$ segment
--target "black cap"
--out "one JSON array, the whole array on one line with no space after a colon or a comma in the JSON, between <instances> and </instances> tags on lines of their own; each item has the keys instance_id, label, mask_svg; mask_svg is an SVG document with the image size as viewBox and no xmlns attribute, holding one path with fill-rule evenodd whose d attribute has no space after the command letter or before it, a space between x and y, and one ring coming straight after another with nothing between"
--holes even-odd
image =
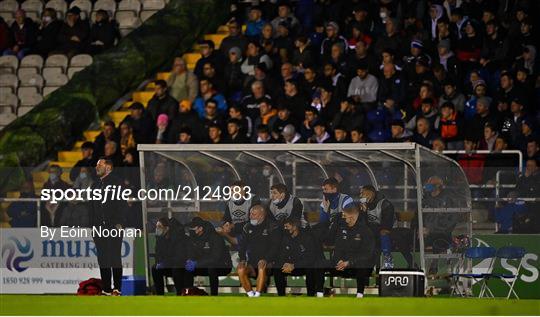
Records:
<instances>
[{"instance_id":1,"label":"black cap","mask_svg":"<svg viewBox=\"0 0 540 317\"><path fill-rule=\"evenodd\" d=\"M142 104L139 102L133 102L129 107L130 110L143 110L144 108L143 104Z\"/></svg>"},{"instance_id":2,"label":"black cap","mask_svg":"<svg viewBox=\"0 0 540 317\"><path fill-rule=\"evenodd\" d=\"M445 102L441 105L441 108L449 108L453 110L455 110L455 107L453 103L449 101Z\"/></svg>"},{"instance_id":3,"label":"black cap","mask_svg":"<svg viewBox=\"0 0 540 317\"><path fill-rule=\"evenodd\" d=\"M203 227L206 222L200 217L194 217L190 223L189 222L188 227L192 229L196 227Z\"/></svg>"},{"instance_id":4,"label":"black cap","mask_svg":"<svg viewBox=\"0 0 540 317\"><path fill-rule=\"evenodd\" d=\"M361 62L358 62L356 66L356 70L360 69L365 70L369 69L368 68L368 63L364 61L359 61Z\"/></svg>"},{"instance_id":5,"label":"black cap","mask_svg":"<svg viewBox=\"0 0 540 317\"><path fill-rule=\"evenodd\" d=\"M94 143L89 141L87 141L82 144L81 149L90 149L94 150Z\"/></svg>"},{"instance_id":6,"label":"black cap","mask_svg":"<svg viewBox=\"0 0 540 317\"><path fill-rule=\"evenodd\" d=\"M391 126L399 126L403 128L405 127L405 124L403 120L397 119L392 121Z\"/></svg>"},{"instance_id":7,"label":"black cap","mask_svg":"<svg viewBox=\"0 0 540 317\"><path fill-rule=\"evenodd\" d=\"M320 126L327 128L326 127L326 123L322 120L316 120L313 125L313 127Z\"/></svg>"},{"instance_id":8,"label":"black cap","mask_svg":"<svg viewBox=\"0 0 540 317\"><path fill-rule=\"evenodd\" d=\"M214 47L215 49L215 45L213 41L211 40L202 40L198 42L199 47L200 46L202 45L206 45L213 49Z\"/></svg>"},{"instance_id":9,"label":"black cap","mask_svg":"<svg viewBox=\"0 0 540 317\"><path fill-rule=\"evenodd\" d=\"M67 11L67 14L73 14L80 15L81 11L81 9L77 6L75 6L73 7Z\"/></svg>"}]
</instances>

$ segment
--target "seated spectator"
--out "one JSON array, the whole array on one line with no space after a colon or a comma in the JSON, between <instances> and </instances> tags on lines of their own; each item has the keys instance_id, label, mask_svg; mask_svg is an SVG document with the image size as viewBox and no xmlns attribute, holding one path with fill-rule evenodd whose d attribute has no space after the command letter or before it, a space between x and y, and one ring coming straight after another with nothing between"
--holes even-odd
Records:
<instances>
[{"instance_id":1,"label":"seated spectator","mask_svg":"<svg viewBox=\"0 0 540 317\"><path fill-rule=\"evenodd\" d=\"M432 143L432 150L434 151L442 154L445 149L446 146L443 140L439 137L438 137L434 139Z\"/></svg>"},{"instance_id":2,"label":"seated spectator","mask_svg":"<svg viewBox=\"0 0 540 317\"><path fill-rule=\"evenodd\" d=\"M351 143L366 143L366 141L363 130L361 128L357 127L354 127L350 132Z\"/></svg>"},{"instance_id":3,"label":"seated spectator","mask_svg":"<svg viewBox=\"0 0 540 317\"><path fill-rule=\"evenodd\" d=\"M487 124L493 125L494 129L498 129L499 122L496 117L491 114L490 107L490 99L483 97L477 100L476 107L476 114L470 119L466 121L466 126L465 130L476 138L479 139L483 138L484 134L483 128Z\"/></svg>"},{"instance_id":4,"label":"seated spectator","mask_svg":"<svg viewBox=\"0 0 540 317\"><path fill-rule=\"evenodd\" d=\"M359 106L356 105L352 99L353 98L349 98L340 102L340 111L335 114L332 123L332 127L340 126L345 127L346 131L350 131L355 127L364 125L364 117L363 113L359 110Z\"/></svg>"},{"instance_id":5,"label":"seated spectator","mask_svg":"<svg viewBox=\"0 0 540 317\"><path fill-rule=\"evenodd\" d=\"M185 128L189 128L192 137L191 141L195 143L202 142L206 139L206 133L202 122L200 118L196 112L192 108L191 103L187 100L182 100L179 105L179 112L176 118L171 122L171 126L169 132L169 143L174 144L178 142L180 132Z\"/></svg>"},{"instance_id":6,"label":"seated spectator","mask_svg":"<svg viewBox=\"0 0 540 317\"><path fill-rule=\"evenodd\" d=\"M521 127L521 133L516 140L514 144L514 147L519 150L524 154L527 152L527 145L530 140L535 140L539 138L539 134L536 128L536 123L534 118L528 117L522 120Z\"/></svg>"},{"instance_id":7,"label":"seated spectator","mask_svg":"<svg viewBox=\"0 0 540 317\"><path fill-rule=\"evenodd\" d=\"M347 95L348 97L352 97L356 103L360 104L363 109L371 109L374 102L377 101L377 93L379 88L379 84L376 77L368 73L368 68L366 64L358 64L356 68L356 75L351 81Z\"/></svg>"},{"instance_id":8,"label":"seated spectator","mask_svg":"<svg viewBox=\"0 0 540 317\"><path fill-rule=\"evenodd\" d=\"M214 88L218 91L225 93L227 89L225 82L223 78L223 70L222 66L216 68L216 65L225 65L226 63L225 61L221 61L222 64L215 64L211 62L205 62L202 66L202 73L200 77L208 78L213 84Z\"/></svg>"},{"instance_id":9,"label":"seated spectator","mask_svg":"<svg viewBox=\"0 0 540 317\"><path fill-rule=\"evenodd\" d=\"M178 137L177 144L191 144L192 142L192 131L188 126L184 126L180 128Z\"/></svg>"},{"instance_id":10,"label":"seated spectator","mask_svg":"<svg viewBox=\"0 0 540 317\"><path fill-rule=\"evenodd\" d=\"M476 111L477 104L479 99L483 98L487 98L488 104L491 103L491 99L488 97L486 97L487 89L486 83L482 80L478 80L473 83L473 87L474 95L465 103L464 112L465 120L469 120L475 115Z\"/></svg>"},{"instance_id":11,"label":"seated spectator","mask_svg":"<svg viewBox=\"0 0 540 317\"><path fill-rule=\"evenodd\" d=\"M81 11L79 7L75 6L68 10L64 23L60 30L57 39L58 45L58 51L69 56L73 56L82 53L86 48L88 43L90 32L90 28L86 20L81 20L80 15Z\"/></svg>"},{"instance_id":12,"label":"seated spectator","mask_svg":"<svg viewBox=\"0 0 540 317\"><path fill-rule=\"evenodd\" d=\"M331 56L331 52L333 44L337 44L341 46L343 52L347 52L348 46L348 42L343 36L339 35L340 30L339 25L335 22L332 21L327 23L326 28L326 38L322 41L320 54L323 60L329 60Z\"/></svg>"},{"instance_id":13,"label":"seated spectator","mask_svg":"<svg viewBox=\"0 0 540 317\"><path fill-rule=\"evenodd\" d=\"M271 132L272 132L274 139L279 139L282 131L285 126L290 124L294 126L297 126L297 121L292 118L290 110L286 107L282 105L278 105L277 110L277 117L273 124L273 128Z\"/></svg>"},{"instance_id":14,"label":"seated spectator","mask_svg":"<svg viewBox=\"0 0 540 317\"><path fill-rule=\"evenodd\" d=\"M223 56L220 51L216 50L214 42L210 40L203 40L198 43L201 57L197 62L195 66L194 73L198 78L209 77L205 74L204 67L205 64L210 63L213 68L215 64L216 65L224 65L225 61ZM223 86L217 85L214 81L215 88L219 91L223 91ZM215 69L220 76L222 69Z\"/></svg>"},{"instance_id":15,"label":"seated spectator","mask_svg":"<svg viewBox=\"0 0 540 317\"><path fill-rule=\"evenodd\" d=\"M401 120L394 120L391 124L391 129L392 139L389 141L398 143L405 142L410 142L412 139L413 134L408 130L405 127L405 123Z\"/></svg>"},{"instance_id":16,"label":"seated spectator","mask_svg":"<svg viewBox=\"0 0 540 317\"><path fill-rule=\"evenodd\" d=\"M98 135L94 141L94 159L98 159L104 155L105 147L106 142L111 141L118 143L120 139L119 133L117 130L115 125L113 121L106 121L102 128L102 132Z\"/></svg>"},{"instance_id":17,"label":"seated spectator","mask_svg":"<svg viewBox=\"0 0 540 317\"><path fill-rule=\"evenodd\" d=\"M527 214L527 207L524 201L517 199L520 194L516 191L511 191L507 197L511 200L501 202L499 206L496 207L495 212L495 217L497 224L497 233L506 234L513 233L513 229L514 219L517 217L522 216Z\"/></svg>"},{"instance_id":18,"label":"seated spectator","mask_svg":"<svg viewBox=\"0 0 540 317\"><path fill-rule=\"evenodd\" d=\"M535 159L530 159L526 161L525 171L524 174L519 177L516 187L520 197L536 198L540 197L540 162Z\"/></svg>"},{"instance_id":19,"label":"seated spectator","mask_svg":"<svg viewBox=\"0 0 540 317\"><path fill-rule=\"evenodd\" d=\"M351 78L357 75L356 72L359 64L363 64L368 65L368 72L374 75L377 71L377 66L376 59L373 55L369 49L369 44L364 41L360 40L356 43L353 54L352 52L347 63L350 65L349 70L347 72L347 77Z\"/></svg>"},{"instance_id":20,"label":"seated spectator","mask_svg":"<svg viewBox=\"0 0 540 317\"><path fill-rule=\"evenodd\" d=\"M229 119L227 123L227 137L224 139L224 143L233 144L242 144L249 143L247 137L243 134L242 134L240 130L241 126L241 121L237 119Z\"/></svg>"},{"instance_id":21,"label":"seated spectator","mask_svg":"<svg viewBox=\"0 0 540 317\"><path fill-rule=\"evenodd\" d=\"M304 110L308 103L309 102L306 96L302 95L298 88L298 83L294 80L290 79L285 82L284 87L284 95L280 101L280 105L281 104L291 110L293 116L297 119L302 118L304 114Z\"/></svg>"},{"instance_id":22,"label":"seated spectator","mask_svg":"<svg viewBox=\"0 0 540 317\"><path fill-rule=\"evenodd\" d=\"M170 96L177 100L188 100L193 103L198 94L198 83L197 78L192 72L187 69L186 63L183 58L177 56L174 60L172 69L171 74L167 81L167 85L169 88L169 92Z\"/></svg>"},{"instance_id":23,"label":"seated spectator","mask_svg":"<svg viewBox=\"0 0 540 317\"><path fill-rule=\"evenodd\" d=\"M326 62L323 68L323 73L324 77L321 79L330 83L333 88L332 94L337 100L341 100L345 99L348 95L348 89L350 86L346 77L341 73L336 64ZM375 94L376 97L376 91Z\"/></svg>"},{"instance_id":24,"label":"seated spectator","mask_svg":"<svg viewBox=\"0 0 540 317\"><path fill-rule=\"evenodd\" d=\"M218 110L221 114L225 114L227 109L227 103L224 96L215 90L211 81L203 77L199 82L199 91L200 95L196 98L193 104L193 108L199 115L202 119L204 116L204 108L206 101L212 99L216 101L218 105Z\"/></svg>"},{"instance_id":25,"label":"seated spectator","mask_svg":"<svg viewBox=\"0 0 540 317\"><path fill-rule=\"evenodd\" d=\"M334 96L334 90L332 86L329 82L325 80L314 94L311 103L311 107L316 108L319 112L320 116L326 121L331 121L340 108L339 101L340 99Z\"/></svg>"},{"instance_id":26,"label":"seated spectator","mask_svg":"<svg viewBox=\"0 0 540 317\"><path fill-rule=\"evenodd\" d=\"M11 24L9 35L12 40L12 46L4 51L3 55L15 55L20 60L26 55L30 52L37 39L37 27L31 19L26 17L26 11L20 9L15 12L15 21Z\"/></svg>"},{"instance_id":27,"label":"seated spectator","mask_svg":"<svg viewBox=\"0 0 540 317\"><path fill-rule=\"evenodd\" d=\"M133 129L130 123L125 121L120 124L120 149L122 156L124 156L129 148L136 148L137 144L134 138Z\"/></svg>"},{"instance_id":28,"label":"seated spectator","mask_svg":"<svg viewBox=\"0 0 540 317\"><path fill-rule=\"evenodd\" d=\"M241 102L242 108L246 110L247 116L254 120L259 115L259 111L258 107L262 100L272 100L271 96L266 93L264 85L262 81L256 81L252 82L251 87L251 94L247 95L243 98Z\"/></svg>"},{"instance_id":29,"label":"seated spectator","mask_svg":"<svg viewBox=\"0 0 540 317\"><path fill-rule=\"evenodd\" d=\"M129 122L131 126L133 131L133 136L136 144L148 144L153 143L154 131L154 122L150 114L145 110L143 105L138 102L134 102L129 106L130 114L122 122Z\"/></svg>"},{"instance_id":30,"label":"seated spectator","mask_svg":"<svg viewBox=\"0 0 540 317\"><path fill-rule=\"evenodd\" d=\"M221 127L218 125L213 123L208 126L207 132L208 130L208 143L211 144L219 144L224 143L221 136L222 132Z\"/></svg>"},{"instance_id":31,"label":"seated spectator","mask_svg":"<svg viewBox=\"0 0 540 317\"><path fill-rule=\"evenodd\" d=\"M96 19L90 30L90 35L89 42L90 40L89 50L90 54L98 54L114 46L115 41L120 38L120 34L116 22L110 20L109 15L107 11L102 9L97 11L96 15Z\"/></svg>"},{"instance_id":32,"label":"seated spectator","mask_svg":"<svg viewBox=\"0 0 540 317\"><path fill-rule=\"evenodd\" d=\"M256 143L259 144L271 144L276 143L276 141L272 136L272 135L268 126L264 124L261 124L257 126L256 133Z\"/></svg>"},{"instance_id":33,"label":"seated spectator","mask_svg":"<svg viewBox=\"0 0 540 317\"><path fill-rule=\"evenodd\" d=\"M338 43L336 43L332 45L331 49L331 53L329 59L326 60L326 63L334 65L338 73L344 75L348 72L348 67L346 57L342 45Z\"/></svg>"},{"instance_id":34,"label":"seated spectator","mask_svg":"<svg viewBox=\"0 0 540 317\"><path fill-rule=\"evenodd\" d=\"M439 138L438 134L431 129L429 121L423 117L419 117L416 123L416 127L415 132L413 136L412 141L426 147L431 149L436 138Z\"/></svg>"},{"instance_id":35,"label":"seated spectator","mask_svg":"<svg viewBox=\"0 0 540 317\"><path fill-rule=\"evenodd\" d=\"M230 48L227 55L228 57L228 62L225 66L224 73L224 79L227 89L227 94L228 98L238 101L241 97L242 90L245 76L241 70L242 56L241 49L235 46ZM223 44L220 46L223 47Z\"/></svg>"},{"instance_id":36,"label":"seated spectator","mask_svg":"<svg viewBox=\"0 0 540 317\"><path fill-rule=\"evenodd\" d=\"M459 150L463 148L463 143L462 143L464 128L463 122L461 118L454 108L454 104L447 102L441 106L440 111L440 121L439 119L434 128L439 131L440 136L447 145L447 149L452 150Z\"/></svg>"},{"instance_id":37,"label":"seated spectator","mask_svg":"<svg viewBox=\"0 0 540 317\"><path fill-rule=\"evenodd\" d=\"M480 141L479 145L478 150L484 150L493 151L495 147L496 140L498 136L498 133L494 126L488 123L484 126L484 130L483 137Z\"/></svg>"},{"instance_id":38,"label":"seated spectator","mask_svg":"<svg viewBox=\"0 0 540 317\"><path fill-rule=\"evenodd\" d=\"M62 168L58 165L54 164L49 166L48 170L49 176L48 180L43 184L43 189L58 189L65 190L72 187L71 186L71 185L61 179L63 172Z\"/></svg>"},{"instance_id":39,"label":"seated spectator","mask_svg":"<svg viewBox=\"0 0 540 317\"><path fill-rule=\"evenodd\" d=\"M435 130L435 124L437 120L438 122L439 117L438 113L434 105L434 100L430 98L426 98L422 100L420 108L416 115L410 119L406 125L406 128L410 130L414 129L416 126L416 122L418 118L423 117L427 119L430 124L430 129Z\"/></svg>"},{"instance_id":40,"label":"seated spectator","mask_svg":"<svg viewBox=\"0 0 540 317\"><path fill-rule=\"evenodd\" d=\"M346 128L342 126L336 126L334 129L334 133L333 137L331 141L333 143L348 143L350 142Z\"/></svg>"},{"instance_id":41,"label":"seated spectator","mask_svg":"<svg viewBox=\"0 0 540 317\"><path fill-rule=\"evenodd\" d=\"M37 225L37 203L30 201L17 201L11 203L7 209L7 214L10 219L10 224L12 228L35 228ZM32 180L25 180L22 184L20 190L20 198L37 198Z\"/></svg>"},{"instance_id":42,"label":"seated spectator","mask_svg":"<svg viewBox=\"0 0 540 317\"><path fill-rule=\"evenodd\" d=\"M238 51L241 52L245 51L248 43L247 39L242 35L241 25L236 21L234 20L228 23L228 29L229 35L223 39L220 45L220 49L223 55L230 55L231 49L235 47L238 48ZM237 58L241 58L241 53L239 53Z\"/></svg>"},{"instance_id":43,"label":"seated spectator","mask_svg":"<svg viewBox=\"0 0 540 317\"><path fill-rule=\"evenodd\" d=\"M525 121L524 102L519 97L515 97L511 102L510 107L510 111L503 120L501 127L502 127L501 132L509 135L511 139L511 144L517 144L520 137L522 133L522 123L524 119Z\"/></svg>"},{"instance_id":44,"label":"seated spectator","mask_svg":"<svg viewBox=\"0 0 540 317\"><path fill-rule=\"evenodd\" d=\"M410 55L404 57L403 60L404 61L403 72L408 76L413 76L415 71L416 64L419 59L426 59L430 60L429 54L425 54L424 45L422 41L418 39L413 39L410 44Z\"/></svg>"},{"instance_id":45,"label":"seated spectator","mask_svg":"<svg viewBox=\"0 0 540 317\"><path fill-rule=\"evenodd\" d=\"M465 105L465 96L457 90L456 83L452 80L447 80L443 82L443 94L439 100L439 107L445 103L450 101L454 105L455 109L458 113L463 114Z\"/></svg>"},{"instance_id":46,"label":"seated spectator","mask_svg":"<svg viewBox=\"0 0 540 317\"><path fill-rule=\"evenodd\" d=\"M265 125L269 130L273 130L274 123L278 118L277 114L277 110L273 108L272 103L267 99L263 99L259 105L259 116L254 120L253 126L257 127L261 125ZM254 130L253 136L256 137L256 134Z\"/></svg>"},{"instance_id":47,"label":"seated spectator","mask_svg":"<svg viewBox=\"0 0 540 317\"><path fill-rule=\"evenodd\" d=\"M68 202L58 202L53 204L50 200L41 203L40 214L40 225L50 227L50 228L54 227L58 228L64 225L61 221L63 217L64 209L65 211Z\"/></svg>"},{"instance_id":48,"label":"seated spectator","mask_svg":"<svg viewBox=\"0 0 540 317\"><path fill-rule=\"evenodd\" d=\"M114 166L121 166L122 162L122 157L120 152L118 143L114 141L107 141L105 144L104 149L104 153L103 158L109 160L113 162Z\"/></svg>"},{"instance_id":49,"label":"seated spectator","mask_svg":"<svg viewBox=\"0 0 540 317\"><path fill-rule=\"evenodd\" d=\"M539 140L537 139L530 139L527 144L527 148L524 159L526 160L531 159L540 159L540 149Z\"/></svg>"},{"instance_id":50,"label":"seated spectator","mask_svg":"<svg viewBox=\"0 0 540 317\"><path fill-rule=\"evenodd\" d=\"M283 136L282 141L287 144L306 143L306 141L296 130L295 126L291 124L287 124L283 129L280 136Z\"/></svg>"},{"instance_id":51,"label":"seated spectator","mask_svg":"<svg viewBox=\"0 0 540 317\"><path fill-rule=\"evenodd\" d=\"M470 69L478 64L479 60L480 62L482 44L481 35L477 30L478 26L474 20L468 20L464 25L464 32L463 36L459 39L457 47L457 59L465 66L465 70Z\"/></svg>"},{"instance_id":52,"label":"seated spectator","mask_svg":"<svg viewBox=\"0 0 540 317\"><path fill-rule=\"evenodd\" d=\"M313 96L317 91L321 84L317 71L316 67L313 65L305 65L303 71L303 76L299 80L299 85L300 89L305 95L309 96Z\"/></svg>"},{"instance_id":53,"label":"seated spectator","mask_svg":"<svg viewBox=\"0 0 540 317\"><path fill-rule=\"evenodd\" d=\"M251 118L243 114L243 110L240 106L236 105L232 105L229 109L229 119L235 119L239 120L241 125L240 128L240 133L245 136L249 139L252 135L253 126L253 122Z\"/></svg>"},{"instance_id":54,"label":"seated spectator","mask_svg":"<svg viewBox=\"0 0 540 317\"><path fill-rule=\"evenodd\" d=\"M206 101L205 110L205 115L203 119L203 124L207 130L210 125L215 124L221 127L224 127L225 125L224 117L220 114L218 113L217 108L217 103L215 100L211 99Z\"/></svg>"},{"instance_id":55,"label":"seated spectator","mask_svg":"<svg viewBox=\"0 0 540 317\"><path fill-rule=\"evenodd\" d=\"M454 79L456 78L460 78L460 64L458 61L458 59L450 49L450 42L447 38L446 40L440 40L437 46L438 56L438 63L442 65L444 69L450 78Z\"/></svg>"},{"instance_id":56,"label":"seated spectator","mask_svg":"<svg viewBox=\"0 0 540 317\"><path fill-rule=\"evenodd\" d=\"M432 108L437 109L438 101L435 95L433 86L432 82L424 82L419 85L419 90L415 92L416 96L412 103L412 107L407 107L405 112L411 113L415 113L420 110L421 110L421 106L424 100L430 99L432 104ZM409 87L410 85L412 83L409 83Z\"/></svg>"},{"instance_id":57,"label":"seated spectator","mask_svg":"<svg viewBox=\"0 0 540 317\"><path fill-rule=\"evenodd\" d=\"M329 143L333 140L332 139L329 133L327 132L326 123L321 120L317 120L313 125L313 135L308 139L308 143L319 143L317 144L325 143Z\"/></svg>"},{"instance_id":58,"label":"seated spectator","mask_svg":"<svg viewBox=\"0 0 540 317\"><path fill-rule=\"evenodd\" d=\"M298 20L294 15L291 10L290 4L286 2L281 2L278 7L278 16L274 18L271 22L271 24L274 30L278 30L277 29L280 23L285 22L289 25L293 31L296 31L299 26L299 22Z\"/></svg>"},{"instance_id":59,"label":"seated spectator","mask_svg":"<svg viewBox=\"0 0 540 317\"><path fill-rule=\"evenodd\" d=\"M252 41L248 44L247 49L246 56L241 66L241 71L247 76L255 76L255 68L261 63L265 64L267 70L272 70L273 63L269 56L263 51L258 41Z\"/></svg>"},{"instance_id":60,"label":"seated spectator","mask_svg":"<svg viewBox=\"0 0 540 317\"><path fill-rule=\"evenodd\" d=\"M292 53L291 58L291 63L294 67L295 71L302 73L307 70L305 68L311 65L315 62L315 54L312 50L309 40L306 36L302 35L296 37L296 39L294 43L295 47Z\"/></svg>"},{"instance_id":61,"label":"seated spectator","mask_svg":"<svg viewBox=\"0 0 540 317\"><path fill-rule=\"evenodd\" d=\"M483 184L483 171L485 160L485 155L479 154L474 153L477 147L477 141L470 137L465 137L464 144L464 148L467 153L458 155L457 160L459 164L462 168L470 184Z\"/></svg>"},{"instance_id":62,"label":"seated spectator","mask_svg":"<svg viewBox=\"0 0 540 317\"><path fill-rule=\"evenodd\" d=\"M96 166L97 160L94 155L94 143L86 141L82 144L81 149L82 155L82 159L77 162L70 170L70 179L73 183L79 175L81 167L91 167L92 169ZM89 176L90 177L94 177L93 171Z\"/></svg>"},{"instance_id":63,"label":"seated spectator","mask_svg":"<svg viewBox=\"0 0 540 317\"><path fill-rule=\"evenodd\" d=\"M166 144L168 140L168 135L170 128L168 115L162 113L158 115L156 122L156 135L155 144Z\"/></svg>"},{"instance_id":64,"label":"seated spectator","mask_svg":"<svg viewBox=\"0 0 540 317\"><path fill-rule=\"evenodd\" d=\"M37 35L37 40L35 46L35 52L45 58L56 48L58 34L63 24L60 20L57 19L57 13L55 9L51 8L45 8L42 15L41 23Z\"/></svg>"},{"instance_id":65,"label":"seated spectator","mask_svg":"<svg viewBox=\"0 0 540 317\"><path fill-rule=\"evenodd\" d=\"M277 56L278 56L281 63L285 63L291 59L292 52L294 48L293 40L293 36L290 23L283 21L285 22L280 22L276 30L276 36L274 40L274 45L277 52Z\"/></svg>"},{"instance_id":66,"label":"seated spectator","mask_svg":"<svg viewBox=\"0 0 540 317\"><path fill-rule=\"evenodd\" d=\"M157 122L156 121L159 115L163 114L167 115L168 119L173 121L177 115L178 111L178 101L171 95L169 90L173 88L168 86L167 82L163 80L157 80L153 83L155 84L154 93L153 97L148 101L147 111L148 111L151 117L153 122Z\"/></svg>"},{"instance_id":67,"label":"seated spectator","mask_svg":"<svg viewBox=\"0 0 540 317\"><path fill-rule=\"evenodd\" d=\"M249 9L248 21L246 24L246 30L245 35L250 39L258 39L261 35L263 26L266 22L262 18L262 12L259 6L254 6Z\"/></svg>"},{"instance_id":68,"label":"seated spectator","mask_svg":"<svg viewBox=\"0 0 540 317\"><path fill-rule=\"evenodd\" d=\"M378 96L378 101L386 104L395 105L398 107L403 106L403 102L405 101L405 92L406 84L402 76L401 72L396 70L393 63L384 65L382 70L383 76L379 79Z\"/></svg>"}]
</instances>

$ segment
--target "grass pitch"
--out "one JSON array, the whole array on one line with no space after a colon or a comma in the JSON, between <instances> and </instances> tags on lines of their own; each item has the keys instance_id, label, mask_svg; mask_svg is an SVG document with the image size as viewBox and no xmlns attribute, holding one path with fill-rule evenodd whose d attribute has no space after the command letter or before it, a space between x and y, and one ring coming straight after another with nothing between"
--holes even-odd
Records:
<instances>
[{"instance_id":1,"label":"grass pitch","mask_svg":"<svg viewBox=\"0 0 540 317\"><path fill-rule=\"evenodd\" d=\"M120 297L53 295L0 295L0 315L166 315L330 315L491 315L540 315L540 300L469 299L447 298L389 298L369 297L361 299L350 297L321 298L293 297L280 298L272 296L257 298L250 298L239 296L197 297L153 296L126 296Z\"/></svg>"}]
</instances>

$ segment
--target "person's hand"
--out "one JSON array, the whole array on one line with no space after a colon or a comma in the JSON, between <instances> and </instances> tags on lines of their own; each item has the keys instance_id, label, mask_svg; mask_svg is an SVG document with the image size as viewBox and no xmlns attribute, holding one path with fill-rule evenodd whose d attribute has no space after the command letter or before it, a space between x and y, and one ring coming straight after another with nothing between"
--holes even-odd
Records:
<instances>
[{"instance_id":1,"label":"person's hand","mask_svg":"<svg viewBox=\"0 0 540 317\"><path fill-rule=\"evenodd\" d=\"M115 228L116 226L116 230L117 228L119 230L123 228L121 224L116 224Z\"/></svg>"},{"instance_id":2,"label":"person's hand","mask_svg":"<svg viewBox=\"0 0 540 317\"><path fill-rule=\"evenodd\" d=\"M266 269L267 265L267 261L263 259L262 259L258 261L258 265L257 265L259 269Z\"/></svg>"},{"instance_id":3,"label":"person's hand","mask_svg":"<svg viewBox=\"0 0 540 317\"><path fill-rule=\"evenodd\" d=\"M73 36L69 39L72 41L76 42L80 42L80 41L79 37L75 36Z\"/></svg>"},{"instance_id":4,"label":"person's hand","mask_svg":"<svg viewBox=\"0 0 540 317\"><path fill-rule=\"evenodd\" d=\"M231 222L228 222L224 223L222 227L225 234L226 232L227 234L231 232L234 226L234 224L229 223Z\"/></svg>"},{"instance_id":5,"label":"person's hand","mask_svg":"<svg viewBox=\"0 0 540 317\"><path fill-rule=\"evenodd\" d=\"M294 269L294 264L290 263L285 263L282 268L282 272L285 273L291 273Z\"/></svg>"},{"instance_id":6,"label":"person's hand","mask_svg":"<svg viewBox=\"0 0 540 317\"><path fill-rule=\"evenodd\" d=\"M385 106L389 108L393 107L395 105L395 101L392 99L386 99L385 103L384 101L384 106Z\"/></svg>"},{"instance_id":7,"label":"person's hand","mask_svg":"<svg viewBox=\"0 0 540 317\"><path fill-rule=\"evenodd\" d=\"M311 129L310 124L309 126L309 122L306 118L303 123L306 128L307 129Z\"/></svg>"},{"instance_id":8,"label":"person's hand","mask_svg":"<svg viewBox=\"0 0 540 317\"><path fill-rule=\"evenodd\" d=\"M197 262L193 260L189 259L186 262L185 267L186 271L190 272L194 272L196 268Z\"/></svg>"},{"instance_id":9,"label":"person's hand","mask_svg":"<svg viewBox=\"0 0 540 317\"><path fill-rule=\"evenodd\" d=\"M349 263L350 262L341 260L339 261L338 262L336 266L336 270L341 271L345 270L349 265Z\"/></svg>"},{"instance_id":10,"label":"person's hand","mask_svg":"<svg viewBox=\"0 0 540 317\"><path fill-rule=\"evenodd\" d=\"M324 199L322 203L323 207L324 210L328 210L328 209L330 205L330 201L326 199Z\"/></svg>"},{"instance_id":11,"label":"person's hand","mask_svg":"<svg viewBox=\"0 0 540 317\"><path fill-rule=\"evenodd\" d=\"M158 262L156 265L156 269L161 270L159 269L164 269L165 267L163 262Z\"/></svg>"},{"instance_id":12,"label":"person's hand","mask_svg":"<svg viewBox=\"0 0 540 317\"><path fill-rule=\"evenodd\" d=\"M17 53L19 50L20 49L18 45L15 45L12 50L13 52Z\"/></svg>"},{"instance_id":13,"label":"person's hand","mask_svg":"<svg viewBox=\"0 0 540 317\"><path fill-rule=\"evenodd\" d=\"M102 46L105 44L101 41L98 40L92 43L94 45Z\"/></svg>"}]
</instances>

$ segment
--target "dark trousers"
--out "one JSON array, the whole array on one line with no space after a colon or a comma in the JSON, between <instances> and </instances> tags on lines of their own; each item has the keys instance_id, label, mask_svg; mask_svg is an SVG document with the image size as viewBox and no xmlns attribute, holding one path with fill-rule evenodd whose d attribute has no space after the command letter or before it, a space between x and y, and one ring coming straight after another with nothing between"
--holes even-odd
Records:
<instances>
[{"instance_id":1,"label":"dark trousers","mask_svg":"<svg viewBox=\"0 0 540 317\"><path fill-rule=\"evenodd\" d=\"M364 293L365 286L369 285L369 279L371 275L373 268L350 268L343 271L339 271L333 268L329 269L318 269L316 279L316 292L324 292L324 276L325 272L329 272L329 276L335 277L352 278L356 279L357 287L357 293Z\"/></svg>"},{"instance_id":2,"label":"dark trousers","mask_svg":"<svg viewBox=\"0 0 540 317\"><path fill-rule=\"evenodd\" d=\"M285 296L285 290L287 286L287 276L305 276L306 285L307 291L307 296L315 296L316 292L316 269L312 268L306 269L295 269L290 273L283 273L279 267L273 270L274 281L277 289L278 296Z\"/></svg>"},{"instance_id":3,"label":"dark trousers","mask_svg":"<svg viewBox=\"0 0 540 317\"><path fill-rule=\"evenodd\" d=\"M157 295L164 295L165 288L164 279L166 277L172 277L177 294L180 294L182 290L185 286L184 282L185 270L182 268L163 268L157 269L155 265L151 269L152 277L154 281L154 285L155 289Z\"/></svg>"},{"instance_id":4,"label":"dark trousers","mask_svg":"<svg viewBox=\"0 0 540 317\"><path fill-rule=\"evenodd\" d=\"M198 268L194 272L190 272L186 271L184 280L187 287L193 287L194 281L194 276L208 276L210 283L210 294L214 296L218 296L219 280L219 276L226 276L231 272L231 268Z\"/></svg>"},{"instance_id":5,"label":"dark trousers","mask_svg":"<svg viewBox=\"0 0 540 317\"><path fill-rule=\"evenodd\" d=\"M111 276L113 281L114 289L121 291L122 269L121 253L122 241L122 237L107 238L99 237L94 237L94 242L96 246L97 255L101 278L103 291L110 292L113 288L111 285Z\"/></svg>"}]
</instances>

